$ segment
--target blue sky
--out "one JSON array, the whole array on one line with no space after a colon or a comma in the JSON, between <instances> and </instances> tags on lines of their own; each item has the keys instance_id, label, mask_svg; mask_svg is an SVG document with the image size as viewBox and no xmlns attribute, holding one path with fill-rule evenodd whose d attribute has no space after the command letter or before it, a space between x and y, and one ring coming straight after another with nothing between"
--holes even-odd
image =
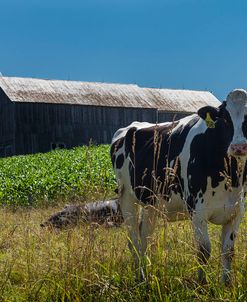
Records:
<instances>
[{"instance_id":1,"label":"blue sky","mask_svg":"<svg viewBox=\"0 0 247 302\"><path fill-rule=\"evenodd\" d=\"M0 71L3 75L10 76L36 77L54 79L62 79L127 83L135 83L139 86L204 90L211 90L219 99L224 99L229 91L234 88L239 87L247 89L247 1L242 0L110 0L0 0Z\"/></svg>"}]
</instances>

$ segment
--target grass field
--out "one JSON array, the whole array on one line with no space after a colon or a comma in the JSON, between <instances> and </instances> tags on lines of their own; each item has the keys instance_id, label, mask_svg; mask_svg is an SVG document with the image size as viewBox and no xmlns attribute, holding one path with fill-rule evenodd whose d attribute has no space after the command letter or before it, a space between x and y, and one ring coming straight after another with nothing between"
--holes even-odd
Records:
<instances>
[{"instance_id":1,"label":"grass field","mask_svg":"<svg viewBox=\"0 0 247 302\"><path fill-rule=\"evenodd\" d=\"M112 229L85 224L81 224L72 229L57 232L40 228L40 223L47 219L49 215L61 208L64 202L85 201L112 195L115 183L108 154L109 150L108 146L78 148L71 151L58 151L43 155L23 156L0 160L1 181L1 203L15 206L0 207L0 301L138 301L247 301L247 216L243 222L236 244L236 255L233 266L234 282L232 287L226 288L220 282L221 267L220 258L220 229L214 226L210 226L210 236L212 240L212 255L207 270L208 284L203 286L197 284L197 264L190 222L179 222L168 224L164 229L164 223L161 219L151 242L148 251L148 279L144 283L136 284L133 269L133 261L127 246L127 233L124 226ZM30 204L30 191L32 198L32 204Z\"/></svg>"},{"instance_id":2,"label":"grass field","mask_svg":"<svg viewBox=\"0 0 247 302\"><path fill-rule=\"evenodd\" d=\"M40 228L39 224L56 209L50 208L46 209L20 209L15 212L4 209L0 211L1 230L0 239L0 301L7 301L247 301L247 242L246 233L247 219L243 222L236 246L236 255L234 263L234 285L230 288L223 287L219 280L221 270L219 252L219 229L214 227L209 228L213 244L213 253L207 269L209 284L202 287L196 283L196 277L197 263L195 259L195 251L189 222L180 222L168 224L164 230L162 220L150 243L149 251L148 280L142 284L135 284L132 258L128 250L126 231L124 227L112 229L108 229L82 224L73 229L63 231L58 233Z\"/></svg>"}]
</instances>

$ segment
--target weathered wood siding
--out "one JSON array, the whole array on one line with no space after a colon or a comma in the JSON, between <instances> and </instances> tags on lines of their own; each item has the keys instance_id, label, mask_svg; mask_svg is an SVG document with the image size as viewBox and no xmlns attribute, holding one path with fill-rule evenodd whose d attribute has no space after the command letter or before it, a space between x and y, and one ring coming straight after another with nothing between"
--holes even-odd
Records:
<instances>
[{"instance_id":1,"label":"weathered wood siding","mask_svg":"<svg viewBox=\"0 0 247 302\"><path fill-rule=\"evenodd\" d=\"M1 123L0 130L0 157L4 157L14 155L15 151L14 140L14 124L15 126L14 119L14 103L11 102L6 95L2 89L0 87L0 119Z\"/></svg>"},{"instance_id":2,"label":"weathered wood siding","mask_svg":"<svg viewBox=\"0 0 247 302\"><path fill-rule=\"evenodd\" d=\"M127 126L134 121L160 122L171 121L174 119L174 113L168 112L160 112L155 109L126 108L95 106L69 105L61 104L31 103L12 103L0 88L0 116L1 120L0 135L0 157L3 157L12 155L25 154L50 151L55 146L59 146L69 148L82 145L87 144L91 141L97 144L106 143L110 143L114 133L118 128ZM175 119L179 119L189 114L177 113Z\"/></svg>"},{"instance_id":3,"label":"weathered wood siding","mask_svg":"<svg viewBox=\"0 0 247 302\"><path fill-rule=\"evenodd\" d=\"M65 148L69 148L89 143L90 140L95 143L110 143L113 135L116 130L129 124L133 121L143 121L156 122L157 114L156 109L145 109L125 108L90 106L54 104L20 103L15 103L15 117L16 129L15 136L16 148L15 150L16 154L24 154L40 152L46 152L52 150L52 144L64 144Z\"/></svg>"},{"instance_id":4,"label":"weathered wood siding","mask_svg":"<svg viewBox=\"0 0 247 302\"><path fill-rule=\"evenodd\" d=\"M191 113L180 112L174 113L176 112L167 112L161 111L163 112L158 111L158 121L159 123L171 121L177 120L187 116L191 114Z\"/></svg>"}]
</instances>

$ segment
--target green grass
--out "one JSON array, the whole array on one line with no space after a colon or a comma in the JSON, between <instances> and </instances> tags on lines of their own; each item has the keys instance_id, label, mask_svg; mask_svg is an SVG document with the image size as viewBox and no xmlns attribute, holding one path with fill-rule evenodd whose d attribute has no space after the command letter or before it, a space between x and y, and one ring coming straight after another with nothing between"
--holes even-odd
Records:
<instances>
[{"instance_id":1,"label":"green grass","mask_svg":"<svg viewBox=\"0 0 247 302\"><path fill-rule=\"evenodd\" d=\"M142 284L136 284L134 279L133 262L127 246L127 235L125 227L109 229L82 224L73 229L57 233L53 231L41 229L38 224L45 219L56 209L50 208L46 209L20 209L13 213L9 210L0 210L1 231L0 236L0 301L129 301L246 301L247 297L247 261L246 218L243 223L236 244L236 255L233 267L234 285L228 289L219 282L221 272L219 246L219 229L211 226L210 231L212 242L213 252L207 268L208 285L202 286L197 284L197 265L190 223L186 222L169 223L165 229L162 220L150 242L148 253L149 258L148 271L148 281Z\"/></svg>"},{"instance_id":2,"label":"green grass","mask_svg":"<svg viewBox=\"0 0 247 302\"><path fill-rule=\"evenodd\" d=\"M2 159L0 159L0 203L11 205L27 205L29 204L36 205L44 203L53 203L58 200L72 200L77 198L86 200L93 196L112 195L116 185L113 172L111 165L108 145L102 145L100 146L87 146L76 148L72 150L60 150L47 153L24 156L19 156Z\"/></svg>"},{"instance_id":3,"label":"green grass","mask_svg":"<svg viewBox=\"0 0 247 302\"><path fill-rule=\"evenodd\" d=\"M62 206L65 201L88 200L111 195L116 186L109 158L109 146L89 146L68 151L64 150L49 153L9 158L0 160L1 181L0 186L0 200L2 204L17 205L13 207L0 207L0 301L111 301L247 301L247 218L243 221L236 245L236 255L233 265L234 282L232 287L226 288L220 283L221 267L219 243L220 237L219 228L211 225L209 230L212 243L212 253L207 270L208 285L203 286L197 285L197 270L198 266L190 222L169 223L165 228L162 219L150 241L148 251L147 282L136 285L133 269L133 261L127 246L127 233L125 227L109 229L82 224L72 229L58 232L42 229L39 225ZM30 204L30 196L35 207L19 207L17 206ZM39 206L45 204L49 207Z\"/></svg>"}]
</instances>

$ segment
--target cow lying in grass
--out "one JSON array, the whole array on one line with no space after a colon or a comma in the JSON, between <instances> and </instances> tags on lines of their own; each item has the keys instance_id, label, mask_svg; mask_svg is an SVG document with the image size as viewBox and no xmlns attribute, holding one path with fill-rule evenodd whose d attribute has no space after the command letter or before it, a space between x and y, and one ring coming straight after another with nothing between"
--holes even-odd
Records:
<instances>
[{"instance_id":1,"label":"cow lying in grass","mask_svg":"<svg viewBox=\"0 0 247 302\"><path fill-rule=\"evenodd\" d=\"M81 222L86 222L104 225L107 227L112 227L121 225L123 219L119 205L118 199L113 199L115 200L99 201L93 202L82 205L68 205L62 210L52 215L48 220L41 224L41 227L51 227L56 229L60 229L68 227L74 226Z\"/></svg>"},{"instance_id":2,"label":"cow lying in grass","mask_svg":"<svg viewBox=\"0 0 247 302\"><path fill-rule=\"evenodd\" d=\"M226 284L231 282L231 264L233 256L235 240L244 211L244 187L246 179L247 137L247 94L245 90L239 89L231 92L225 101L217 108L207 106L200 109L198 113L174 122L155 124L135 122L125 128L119 129L113 137L111 149L111 157L119 187L120 195L119 200L123 216L128 228L131 242L130 246L135 260L136 269L138 278L145 279L144 258L147 246L147 239L152 233L157 219L157 209L166 213L167 219L171 221L176 220L180 212L191 219L198 248L198 259L202 267L206 264L210 256L211 250L210 240L208 234L208 221L222 226L222 246L223 280ZM203 268L199 268L199 280L203 283L207 281ZM139 220L141 210L142 214Z\"/></svg>"}]
</instances>

